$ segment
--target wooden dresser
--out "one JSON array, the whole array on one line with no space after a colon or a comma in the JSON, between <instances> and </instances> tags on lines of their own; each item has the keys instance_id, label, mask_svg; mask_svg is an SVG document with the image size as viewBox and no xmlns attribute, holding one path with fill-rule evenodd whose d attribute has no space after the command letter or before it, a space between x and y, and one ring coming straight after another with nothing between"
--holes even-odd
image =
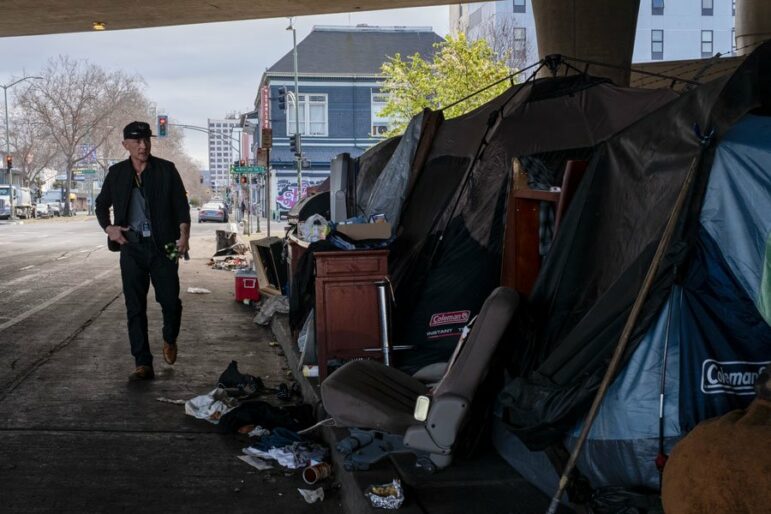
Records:
<instances>
[{"instance_id":1,"label":"wooden dresser","mask_svg":"<svg viewBox=\"0 0 771 514\"><path fill-rule=\"evenodd\" d=\"M329 359L381 358L381 352L365 352L364 349L381 347L376 282L386 278L388 271L388 250L356 250L352 251L315 252L316 279L315 290L316 341L320 381L327 377L327 363Z\"/></svg>"}]
</instances>

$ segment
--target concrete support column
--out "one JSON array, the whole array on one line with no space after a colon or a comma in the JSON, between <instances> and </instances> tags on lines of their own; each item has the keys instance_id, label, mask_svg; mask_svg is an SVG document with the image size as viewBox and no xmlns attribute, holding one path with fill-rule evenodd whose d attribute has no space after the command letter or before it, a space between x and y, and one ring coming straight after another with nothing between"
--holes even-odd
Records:
<instances>
[{"instance_id":1,"label":"concrete support column","mask_svg":"<svg viewBox=\"0 0 771 514\"><path fill-rule=\"evenodd\" d=\"M533 8L540 59L550 54L560 54L571 57L606 63L627 68L631 65L640 0L533 0ZM592 75L610 78L616 85L629 86L630 72L608 67L590 66L588 72ZM583 70L583 66L576 66Z\"/></svg>"},{"instance_id":2,"label":"concrete support column","mask_svg":"<svg viewBox=\"0 0 771 514\"><path fill-rule=\"evenodd\" d=\"M752 52L759 44L768 39L771 39L771 1L767 0L736 0L735 25L735 30L737 55L746 55Z\"/></svg>"}]
</instances>

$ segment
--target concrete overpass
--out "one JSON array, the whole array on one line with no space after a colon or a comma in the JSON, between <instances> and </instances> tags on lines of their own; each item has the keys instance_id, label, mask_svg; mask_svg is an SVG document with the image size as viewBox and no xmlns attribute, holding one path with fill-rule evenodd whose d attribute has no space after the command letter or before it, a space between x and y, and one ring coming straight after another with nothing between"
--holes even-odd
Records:
<instances>
[{"instance_id":1,"label":"concrete overpass","mask_svg":"<svg viewBox=\"0 0 771 514\"><path fill-rule=\"evenodd\" d=\"M122 2L113 0L9 0L3 3L0 15L0 37L92 31L96 22L103 23L106 30L113 30L292 16L297 16L447 4L447 0L179 0ZM651 0L532 0L538 36L538 49L541 56L558 53L582 59L613 64L614 68L591 67L592 74L608 76L619 84L629 84L629 72L622 70L631 64L634 36L640 3ZM736 44L739 54L748 53L761 41L771 38L771 2L767 0L736 0ZM697 10L699 0L691 0Z\"/></svg>"}]
</instances>

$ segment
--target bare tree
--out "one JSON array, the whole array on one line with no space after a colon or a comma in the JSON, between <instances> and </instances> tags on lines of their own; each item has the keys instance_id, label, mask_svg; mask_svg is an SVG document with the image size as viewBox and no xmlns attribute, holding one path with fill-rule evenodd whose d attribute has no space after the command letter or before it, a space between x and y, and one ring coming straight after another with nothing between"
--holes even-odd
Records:
<instances>
[{"instance_id":1,"label":"bare tree","mask_svg":"<svg viewBox=\"0 0 771 514\"><path fill-rule=\"evenodd\" d=\"M47 137L48 131L26 116L17 116L13 118L10 136L10 145L13 149L13 153L16 157L16 168L21 174L23 181L39 190L41 185L40 175L42 171L56 164L58 155L57 150L51 139Z\"/></svg>"},{"instance_id":2,"label":"bare tree","mask_svg":"<svg viewBox=\"0 0 771 514\"><path fill-rule=\"evenodd\" d=\"M511 70L522 69L530 64L529 59L532 54L534 34L528 34L524 20L513 14L495 18L489 18L480 25L478 37L486 40L497 57L504 60Z\"/></svg>"},{"instance_id":3,"label":"bare tree","mask_svg":"<svg viewBox=\"0 0 771 514\"><path fill-rule=\"evenodd\" d=\"M89 159L88 152L82 151L86 147L97 150L120 129L116 124L115 113L121 111L127 103L136 99L143 81L138 77L127 75L121 71L109 72L85 61L75 61L64 55L51 60L41 73L43 79L29 84L18 96L19 107L39 126L45 127L63 161L67 177L66 194L69 199L73 170L80 162ZM65 213L69 215L69 202L65 202Z\"/></svg>"}]
</instances>

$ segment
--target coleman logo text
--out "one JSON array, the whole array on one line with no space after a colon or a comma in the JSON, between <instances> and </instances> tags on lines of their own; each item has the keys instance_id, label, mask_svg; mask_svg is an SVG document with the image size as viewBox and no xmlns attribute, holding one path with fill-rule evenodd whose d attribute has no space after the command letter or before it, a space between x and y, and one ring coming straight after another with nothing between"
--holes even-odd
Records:
<instances>
[{"instance_id":1,"label":"coleman logo text","mask_svg":"<svg viewBox=\"0 0 771 514\"><path fill-rule=\"evenodd\" d=\"M470 318L470 311L466 310L467 311L459 311L440 313L433 314L430 320L429 326L432 327L444 325L466 323Z\"/></svg>"},{"instance_id":2,"label":"coleman logo text","mask_svg":"<svg viewBox=\"0 0 771 514\"><path fill-rule=\"evenodd\" d=\"M709 359L702 362L701 391L706 394L755 395L754 385L758 377L768 366L769 362L727 361L722 362Z\"/></svg>"}]
</instances>

